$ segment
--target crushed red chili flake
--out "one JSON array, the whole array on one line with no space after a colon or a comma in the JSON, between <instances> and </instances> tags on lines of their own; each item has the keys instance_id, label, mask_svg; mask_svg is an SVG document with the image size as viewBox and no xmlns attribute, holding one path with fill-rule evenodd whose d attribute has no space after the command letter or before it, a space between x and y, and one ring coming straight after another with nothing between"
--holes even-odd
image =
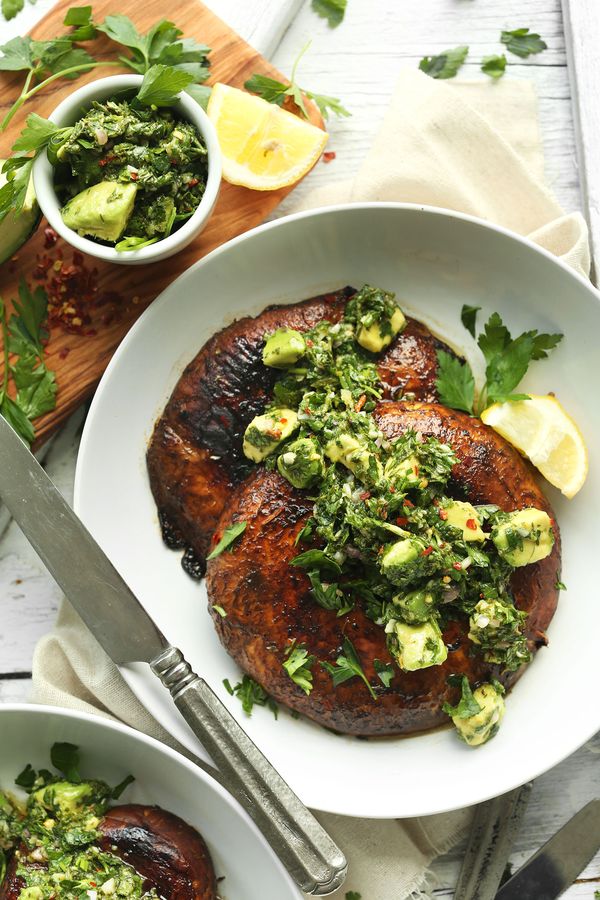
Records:
<instances>
[{"instance_id":1,"label":"crushed red chili flake","mask_svg":"<svg viewBox=\"0 0 600 900\"><path fill-rule=\"evenodd\" d=\"M409 520L407 517L403 516L398 516L400 517L397 517L396 521L399 526L404 526L408 524Z\"/></svg>"},{"instance_id":2,"label":"crushed red chili flake","mask_svg":"<svg viewBox=\"0 0 600 900\"><path fill-rule=\"evenodd\" d=\"M336 158L336 152L334 151L325 151L323 154L322 158L324 163L329 163Z\"/></svg>"},{"instance_id":3,"label":"crushed red chili flake","mask_svg":"<svg viewBox=\"0 0 600 900\"><path fill-rule=\"evenodd\" d=\"M280 418L279 422L282 424L286 424L288 420L286 419L288 418Z\"/></svg>"},{"instance_id":4,"label":"crushed red chili flake","mask_svg":"<svg viewBox=\"0 0 600 900\"><path fill-rule=\"evenodd\" d=\"M133 171L131 173L130 171L130 176L131 180L137 181L139 177L138 173Z\"/></svg>"},{"instance_id":5,"label":"crushed red chili flake","mask_svg":"<svg viewBox=\"0 0 600 900\"><path fill-rule=\"evenodd\" d=\"M430 555L433 551L433 546L429 545L429 546L425 548L422 552L421 556L426 556Z\"/></svg>"},{"instance_id":6,"label":"crushed red chili flake","mask_svg":"<svg viewBox=\"0 0 600 900\"><path fill-rule=\"evenodd\" d=\"M314 343L311 339L307 339L306 342L306 346L310 348L313 347Z\"/></svg>"},{"instance_id":7,"label":"crushed red chili flake","mask_svg":"<svg viewBox=\"0 0 600 900\"><path fill-rule=\"evenodd\" d=\"M448 515L447 511L443 509L439 509L438 514L440 519L444 520L444 521L448 519Z\"/></svg>"},{"instance_id":8,"label":"crushed red chili flake","mask_svg":"<svg viewBox=\"0 0 600 900\"><path fill-rule=\"evenodd\" d=\"M194 177L189 180L188 185L189 187L193 187L197 185L199 183L199 179L198 179Z\"/></svg>"},{"instance_id":9,"label":"crushed red chili flake","mask_svg":"<svg viewBox=\"0 0 600 900\"><path fill-rule=\"evenodd\" d=\"M44 248L49 249L55 245L58 238L58 234L52 227L48 226L44 230Z\"/></svg>"},{"instance_id":10,"label":"crushed red chili flake","mask_svg":"<svg viewBox=\"0 0 600 900\"><path fill-rule=\"evenodd\" d=\"M453 568L458 571L462 571L463 569L462 565L460 562L457 562L453 563Z\"/></svg>"},{"instance_id":11,"label":"crushed red chili flake","mask_svg":"<svg viewBox=\"0 0 600 900\"><path fill-rule=\"evenodd\" d=\"M394 494L396 490L394 486L392 484L389 488L390 493Z\"/></svg>"},{"instance_id":12,"label":"crushed red chili flake","mask_svg":"<svg viewBox=\"0 0 600 900\"><path fill-rule=\"evenodd\" d=\"M311 411L309 407L305 407L304 412L307 415L311 415Z\"/></svg>"},{"instance_id":13,"label":"crushed red chili flake","mask_svg":"<svg viewBox=\"0 0 600 900\"><path fill-rule=\"evenodd\" d=\"M61 360L67 359L66 358L70 352L71 348L67 347L65 347L60 350L58 355Z\"/></svg>"},{"instance_id":14,"label":"crushed red chili flake","mask_svg":"<svg viewBox=\"0 0 600 900\"><path fill-rule=\"evenodd\" d=\"M369 491L364 491L359 495L359 499L362 501L369 499L371 495Z\"/></svg>"},{"instance_id":15,"label":"crushed red chili flake","mask_svg":"<svg viewBox=\"0 0 600 900\"><path fill-rule=\"evenodd\" d=\"M477 530L477 524L474 518L470 518L466 520L466 527L470 529L471 530Z\"/></svg>"},{"instance_id":16,"label":"crushed red chili flake","mask_svg":"<svg viewBox=\"0 0 600 900\"><path fill-rule=\"evenodd\" d=\"M414 508L414 504L410 499L406 498L405 498L403 502L404 506L405 506L409 508Z\"/></svg>"},{"instance_id":17,"label":"crushed red chili flake","mask_svg":"<svg viewBox=\"0 0 600 900\"><path fill-rule=\"evenodd\" d=\"M359 399L355 406L355 412L360 412L366 402L366 396L364 393Z\"/></svg>"}]
</instances>

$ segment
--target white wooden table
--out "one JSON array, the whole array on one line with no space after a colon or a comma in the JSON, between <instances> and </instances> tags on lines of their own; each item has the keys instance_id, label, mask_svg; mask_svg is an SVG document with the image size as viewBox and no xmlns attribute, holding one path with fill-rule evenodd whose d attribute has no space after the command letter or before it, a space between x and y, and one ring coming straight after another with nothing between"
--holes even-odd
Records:
<instances>
[{"instance_id":1,"label":"white wooden table","mask_svg":"<svg viewBox=\"0 0 600 900\"><path fill-rule=\"evenodd\" d=\"M527 26L543 35L550 49L527 60L510 59L510 75L532 79L538 91L548 181L567 211L581 207L575 152L569 81L567 73L560 0L401 0L348 0L347 18L338 29L332 30L310 10L310 0L206 0L211 7L285 72L289 72L296 55L309 38L313 45L302 61L300 83L309 88L339 97L352 112L352 118L331 122L330 150L336 150L336 159L328 165L319 164L297 191L304 192L327 181L352 175L365 153L386 109L401 64L417 66L420 58L466 42L471 48L469 61L462 71L466 77L481 77L478 64L483 56L501 51L498 40L501 29ZM11 524L0 542L0 701L25 700L29 695L32 652L37 639L51 628L61 593L28 546L15 525ZM518 866L591 797L600 795L600 734L570 758L538 780L511 862ZM82 414L76 415L55 442L47 458L47 470L66 496L70 499ZM452 897L461 856L460 848L435 862L433 897ZM52 5L52 0L39 0L9 24L0 21L0 37L3 41L30 28ZM600 853L564 896L592 900L595 889L600 888ZM177 22L177 1L169 6L168 15ZM393 900L389 897L366 897L362 900Z\"/></svg>"}]
</instances>

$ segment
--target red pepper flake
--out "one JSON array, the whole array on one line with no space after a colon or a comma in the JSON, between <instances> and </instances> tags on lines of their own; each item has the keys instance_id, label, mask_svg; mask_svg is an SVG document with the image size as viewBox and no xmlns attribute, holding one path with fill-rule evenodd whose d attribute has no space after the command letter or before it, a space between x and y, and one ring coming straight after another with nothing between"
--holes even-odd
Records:
<instances>
[{"instance_id":1,"label":"red pepper flake","mask_svg":"<svg viewBox=\"0 0 600 900\"><path fill-rule=\"evenodd\" d=\"M52 227L48 226L44 230L44 248L49 249L55 245L58 238L58 234Z\"/></svg>"},{"instance_id":2,"label":"red pepper flake","mask_svg":"<svg viewBox=\"0 0 600 900\"><path fill-rule=\"evenodd\" d=\"M336 152L334 151L327 151L323 153L323 157L322 158L324 163L329 163L336 158Z\"/></svg>"},{"instance_id":3,"label":"red pepper flake","mask_svg":"<svg viewBox=\"0 0 600 900\"><path fill-rule=\"evenodd\" d=\"M305 407L304 412L307 415L311 415L311 411L309 407Z\"/></svg>"},{"instance_id":4,"label":"red pepper flake","mask_svg":"<svg viewBox=\"0 0 600 900\"><path fill-rule=\"evenodd\" d=\"M355 406L355 412L360 412L361 410L364 406L366 402L366 396L364 393L359 399L356 405Z\"/></svg>"},{"instance_id":5,"label":"red pepper flake","mask_svg":"<svg viewBox=\"0 0 600 900\"><path fill-rule=\"evenodd\" d=\"M470 518L466 520L466 527L470 529L471 530L477 530L477 524L474 518Z\"/></svg>"},{"instance_id":6,"label":"red pepper flake","mask_svg":"<svg viewBox=\"0 0 600 900\"><path fill-rule=\"evenodd\" d=\"M462 565L460 562L457 562L453 563L453 568L458 571L462 571L463 569Z\"/></svg>"},{"instance_id":7,"label":"red pepper flake","mask_svg":"<svg viewBox=\"0 0 600 900\"><path fill-rule=\"evenodd\" d=\"M107 165L108 160L104 158L103 158L98 161L98 165L103 168L104 167Z\"/></svg>"},{"instance_id":8,"label":"red pepper flake","mask_svg":"<svg viewBox=\"0 0 600 900\"><path fill-rule=\"evenodd\" d=\"M399 526L405 526L408 524L409 520L407 517L403 516L398 516L400 517L397 517L396 521Z\"/></svg>"},{"instance_id":9,"label":"red pepper flake","mask_svg":"<svg viewBox=\"0 0 600 900\"><path fill-rule=\"evenodd\" d=\"M67 359L66 358L70 352L71 348L67 347L66 347L60 350L58 355L61 360Z\"/></svg>"},{"instance_id":10,"label":"red pepper flake","mask_svg":"<svg viewBox=\"0 0 600 900\"><path fill-rule=\"evenodd\" d=\"M280 418L279 422L282 424L286 424L288 420L286 419L288 418Z\"/></svg>"},{"instance_id":11,"label":"red pepper flake","mask_svg":"<svg viewBox=\"0 0 600 900\"><path fill-rule=\"evenodd\" d=\"M392 484L389 488L390 493L395 493L396 491L395 487Z\"/></svg>"},{"instance_id":12,"label":"red pepper flake","mask_svg":"<svg viewBox=\"0 0 600 900\"><path fill-rule=\"evenodd\" d=\"M433 551L433 546L429 545L429 546L425 548L422 552L421 556L426 556L430 555Z\"/></svg>"},{"instance_id":13,"label":"red pepper flake","mask_svg":"<svg viewBox=\"0 0 600 900\"><path fill-rule=\"evenodd\" d=\"M131 180L136 181L138 180L139 176L137 172L132 171L131 173L130 171L130 176Z\"/></svg>"},{"instance_id":14,"label":"red pepper flake","mask_svg":"<svg viewBox=\"0 0 600 900\"><path fill-rule=\"evenodd\" d=\"M364 491L359 495L359 499L362 501L369 499L371 495L369 491Z\"/></svg>"},{"instance_id":15,"label":"red pepper flake","mask_svg":"<svg viewBox=\"0 0 600 900\"><path fill-rule=\"evenodd\" d=\"M307 339L306 342L306 346L310 348L314 347L314 343L311 339Z\"/></svg>"},{"instance_id":16,"label":"red pepper flake","mask_svg":"<svg viewBox=\"0 0 600 900\"><path fill-rule=\"evenodd\" d=\"M405 498L403 502L404 506L406 506L408 508L414 508L414 504L410 499L406 498Z\"/></svg>"},{"instance_id":17,"label":"red pepper flake","mask_svg":"<svg viewBox=\"0 0 600 900\"><path fill-rule=\"evenodd\" d=\"M199 183L199 179L198 179L194 177L189 180L188 185L189 187L193 187L197 185Z\"/></svg>"},{"instance_id":18,"label":"red pepper flake","mask_svg":"<svg viewBox=\"0 0 600 900\"><path fill-rule=\"evenodd\" d=\"M439 509L438 512L439 518L443 520L444 521L448 519L448 515L447 511L443 509Z\"/></svg>"}]
</instances>

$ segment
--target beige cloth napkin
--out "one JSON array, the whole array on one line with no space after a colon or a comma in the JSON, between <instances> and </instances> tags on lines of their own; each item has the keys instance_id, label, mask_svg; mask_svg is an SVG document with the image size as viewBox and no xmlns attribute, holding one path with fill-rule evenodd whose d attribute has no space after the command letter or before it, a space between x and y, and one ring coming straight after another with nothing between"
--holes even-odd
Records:
<instances>
[{"instance_id":1,"label":"beige cloth napkin","mask_svg":"<svg viewBox=\"0 0 600 900\"><path fill-rule=\"evenodd\" d=\"M579 213L565 215L543 182L543 160L538 132L535 95L530 83L504 80L498 84L436 82L419 72L404 71L383 124L356 178L313 192L300 205L306 208L346 201L391 200L443 206L482 217L529 236L573 266L580 274L588 275L590 262L585 221ZM346 853L350 863L347 882L334 896L343 898L347 891L357 891L364 900L395 900L427 896L427 869L433 858L449 849L461 839L470 821L470 810L411 820L373 821L322 814L318 816ZM66 602L60 610L55 630L41 640L34 655L34 700L113 716L172 745L174 741L137 700L111 662Z\"/></svg>"}]
</instances>

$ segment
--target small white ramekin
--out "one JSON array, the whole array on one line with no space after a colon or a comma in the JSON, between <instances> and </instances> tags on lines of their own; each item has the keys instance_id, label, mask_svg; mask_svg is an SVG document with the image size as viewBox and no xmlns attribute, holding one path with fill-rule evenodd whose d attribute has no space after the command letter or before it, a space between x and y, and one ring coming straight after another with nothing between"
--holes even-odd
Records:
<instances>
[{"instance_id":1,"label":"small white ramekin","mask_svg":"<svg viewBox=\"0 0 600 900\"><path fill-rule=\"evenodd\" d=\"M190 243L205 226L213 210L219 191L222 167L220 149L215 129L202 108L186 93L182 92L172 109L184 119L192 123L202 135L208 151L208 174L205 192L198 207L192 215L177 231L153 244L134 251L120 252L78 234L64 224L61 214L61 204L54 189L54 169L45 152L41 153L33 167L34 185L39 205L52 228L69 243L82 252L114 263L138 265L162 260L178 252ZM138 88L142 81L142 75L117 75L97 80L85 85L75 91L59 105L49 117L51 121L60 126L72 125L85 114L94 100L106 100L123 91Z\"/></svg>"}]
</instances>

